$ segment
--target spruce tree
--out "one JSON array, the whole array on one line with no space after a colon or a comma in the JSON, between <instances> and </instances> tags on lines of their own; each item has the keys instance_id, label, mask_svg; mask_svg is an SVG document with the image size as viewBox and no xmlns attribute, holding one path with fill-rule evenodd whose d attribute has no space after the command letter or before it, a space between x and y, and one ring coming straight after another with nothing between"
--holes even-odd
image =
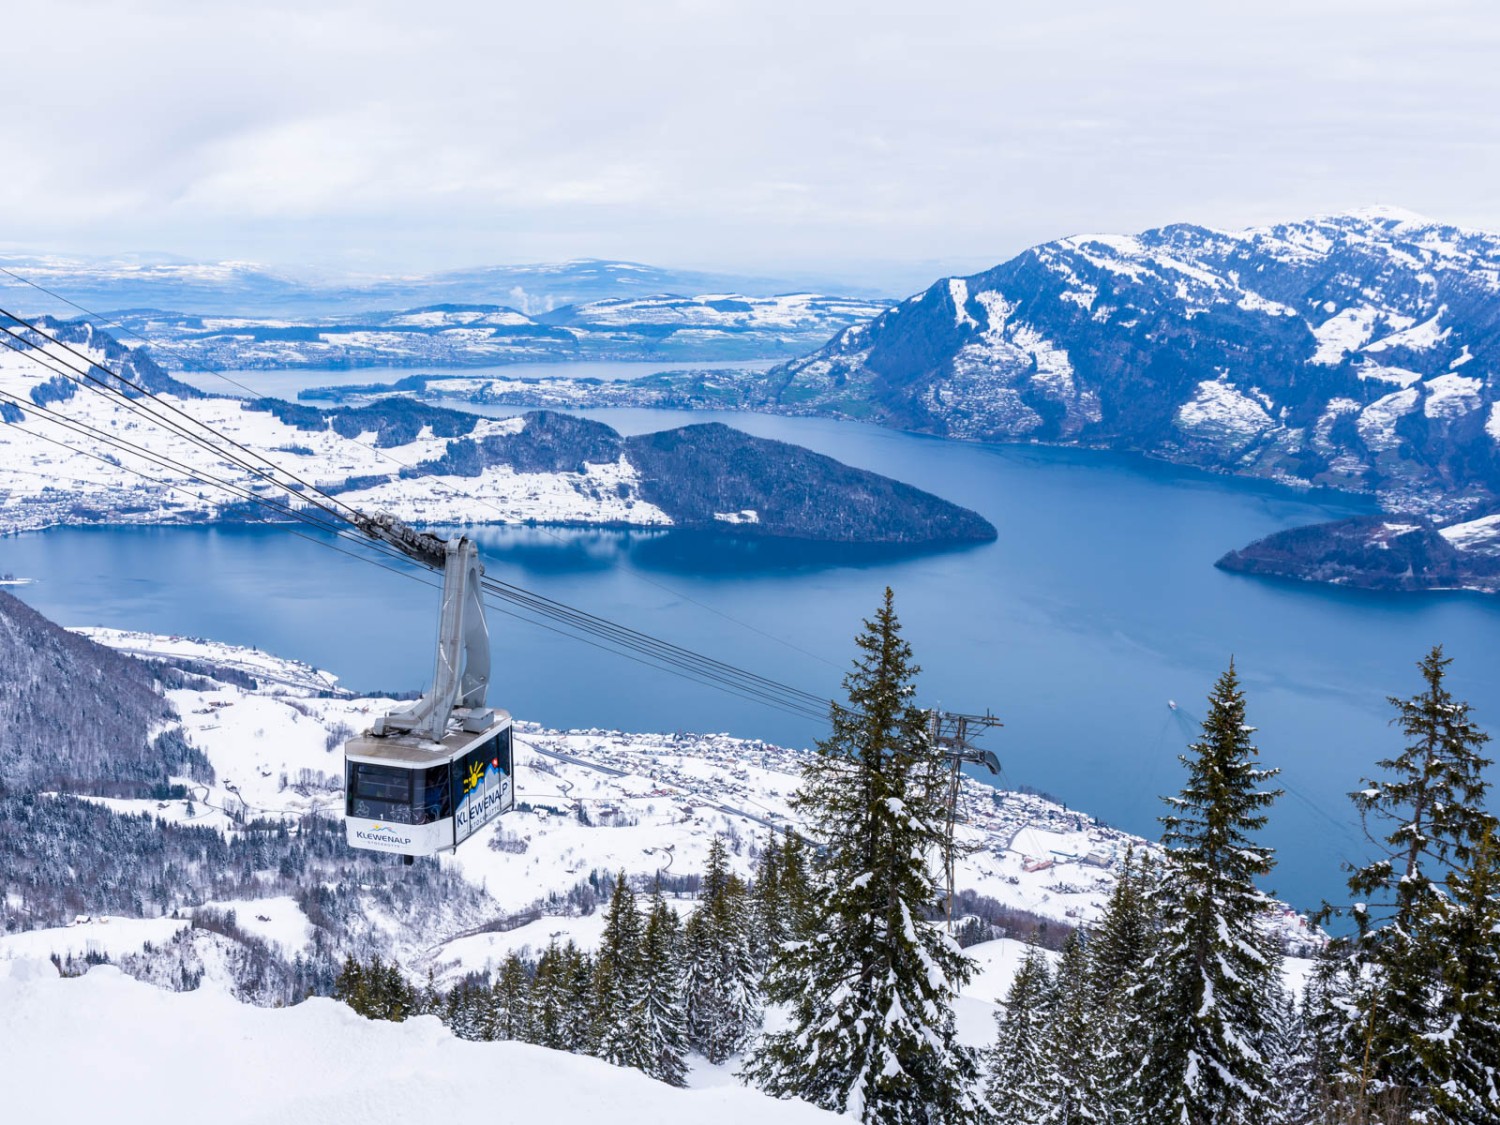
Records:
<instances>
[{"instance_id":1,"label":"spruce tree","mask_svg":"<svg viewBox=\"0 0 1500 1125\"><path fill-rule=\"evenodd\" d=\"M784 941L806 941L818 931L818 895L815 889L809 845L802 835L789 831L783 842L779 875L779 890L782 914L781 928L784 932Z\"/></svg>"},{"instance_id":2,"label":"spruce tree","mask_svg":"<svg viewBox=\"0 0 1500 1125\"><path fill-rule=\"evenodd\" d=\"M1020 967L996 1016L996 1040L988 1055L989 1066L985 1091L997 1125L1035 1125L1053 1106L1048 1078L1047 1046L1052 1035L1052 982L1046 958L1037 946L1028 946Z\"/></svg>"},{"instance_id":3,"label":"spruce tree","mask_svg":"<svg viewBox=\"0 0 1500 1125\"><path fill-rule=\"evenodd\" d=\"M763 1038L744 1069L744 1076L775 1097L798 1097L863 1122L903 1125L965 1125L988 1118L987 1106L977 1095L977 1055L956 1042L952 1002L973 971L970 962L941 930L923 920L942 894L928 858L941 855L946 840L943 795L944 757L929 737L927 715L913 705L915 667L887 589L883 604L856 640L860 653L844 682L849 704L831 706L831 734L805 769L793 805L825 847L816 933L782 948L767 976L768 998L789 1006L789 1027Z\"/></svg>"},{"instance_id":4,"label":"spruce tree","mask_svg":"<svg viewBox=\"0 0 1500 1125\"><path fill-rule=\"evenodd\" d=\"M646 1066L645 1046L639 1036L638 1019L644 991L641 955L642 926L634 895L622 870L617 880L605 918L605 924L593 976L595 1004L593 1041L597 1056L616 1065L645 1070Z\"/></svg>"},{"instance_id":5,"label":"spruce tree","mask_svg":"<svg viewBox=\"0 0 1500 1125\"><path fill-rule=\"evenodd\" d=\"M1433 1084L1424 1043L1427 1036L1440 1032L1444 964L1448 956L1441 927L1449 905L1441 883L1452 866L1467 864L1493 821L1483 810L1486 783L1483 772L1491 763L1480 751L1490 738L1471 720L1469 704L1454 699L1443 681L1450 661L1437 646L1418 664L1426 688L1409 699L1390 697L1407 744L1398 756L1378 762L1385 776L1367 781L1351 796L1363 816L1388 822L1383 856L1351 873L1349 882L1359 934L1354 946L1354 970L1361 983L1347 1028L1343 1064L1353 1105L1361 1112L1373 1104L1398 1104L1419 1115L1429 1106Z\"/></svg>"},{"instance_id":6,"label":"spruce tree","mask_svg":"<svg viewBox=\"0 0 1500 1125\"><path fill-rule=\"evenodd\" d=\"M573 1002L569 959L554 940L540 956L532 984L528 1041L557 1050L580 1050L580 1042L573 1038L569 1025L569 1016Z\"/></svg>"},{"instance_id":7,"label":"spruce tree","mask_svg":"<svg viewBox=\"0 0 1500 1125\"><path fill-rule=\"evenodd\" d=\"M1253 881L1273 868L1272 852L1253 841L1279 791L1260 788L1279 771L1260 768L1233 661L1212 691L1201 737L1181 759L1190 774L1180 796L1166 799L1171 812L1162 818L1167 859L1156 902L1162 932L1143 973L1148 982L1146 1017L1149 1039L1134 1088L1142 1120L1163 1125L1251 1125L1271 1121L1270 1070L1262 1048L1270 1032L1269 1008L1280 959L1260 920L1271 904Z\"/></svg>"},{"instance_id":8,"label":"spruce tree","mask_svg":"<svg viewBox=\"0 0 1500 1125\"><path fill-rule=\"evenodd\" d=\"M1076 932L1068 939L1053 979L1053 993L1049 1005L1052 1017L1051 1031L1044 1056L1049 1107L1037 1120L1039 1125L1090 1125L1101 1120L1098 1064L1099 1046L1091 1003L1092 982L1082 938Z\"/></svg>"},{"instance_id":9,"label":"spruce tree","mask_svg":"<svg viewBox=\"0 0 1500 1125\"><path fill-rule=\"evenodd\" d=\"M762 1016L759 995L760 969L754 951L752 907L743 882L731 872L722 837L716 836L711 845L707 868L701 886L701 902L685 929L685 981L686 1023L689 1044L717 1065L742 1049L759 1028Z\"/></svg>"},{"instance_id":10,"label":"spruce tree","mask_svg":"<svg viewBox=\"0 0 1500 1125\"><path fill-rule=\"evenodd\" d=\"M1151 905L1155 872L1148 858L1128 849L1118 878L1097 925L1089 934L1088 950L1092 1019L1096 1026L1096 1065L1099 1119L1112 1125L1133 1125L1139 1116L1131 1094L1131 1083L1145 1053L1144 1026L1148 984L1142 973L1153 948L1156 924Z\"/></svg>"},{"instance_id":11,"label":"spruce tree","mask_svg":"<svg viewBox=\"0 0 1500 1125\"><path fill-rule=\"evenodd\" d=\"M560 972L566 996L566 1004L561 1025L567 1049L576 1053L594 1053L596 1046L594 1035L597 1024L597 992L595 986L596 960L570 940L562 948Z\"/></svg>"},{"instance_id":12,"label":"spruce tree","mask_svg":"<svg viewBox=\"0 0 1500 1125\"><path fill-rule=\"evenodd\" d=\"M684 1019L682 940L678 916L664 901L659 882L651 899L641 947L643 983L641 1007L638 1017L639 1034L643 1040L647 1074L670 1085L685 1085L687 1039Z\"/></svg>"},{"instance_id":13,"label":"spruce tree","mask_svg":"<svg viewBox=\"0 0 1500 1125\"><path fill-rule=\"evenodd\" d=\"M756 866L751 891L751 908L753 924L753 950L758 964L763 971L773 951L788 939L781 878L782 848L773 829L769 834Z\"/></svg>"},{"instance_id":14,"label":"spruce tree","mask_svg":"<svg viewBox=\"0 0 1500 1125\"><path fill-rule=\"evenodd\" d=\"M1469 852L1466 864L1447 878L1450 900L1437 925L1437 939L1445 954L1433 1033L1422 1039L1421 1050L1433 1101L1432 1121L1440 1125L1476 1125L1500 1122L1500 844L1491 828Z\"/></svg>"},{"instance_id":15,"label":"spruce tree","mask_svg":"<svg viewBox=\"0 0 1500 1125\"><path fill-rule=\"evenodd\" d=\"M1273 983L1268 1034L1262 1046L1271 1080L1270 1091L1272 1110L1271 1120L1277 1125L1308 1125L1316 1119L1316 1090L1318 1085L1313 1053L1301 1010L1291 990L1278 980Z\"/></svg>"},{"instance_id":16,"label":"spruce tree","mask_svg":"<svg viewBox=\"0 0 1500 1125\"><path fill-rule=\"evenodd\" d=\"M493 1039L528 1041L530 1026L530 980L524 963L518 954L511 952L503 963L490 989L490 1025Z\"/></svg>"}]
</instances>

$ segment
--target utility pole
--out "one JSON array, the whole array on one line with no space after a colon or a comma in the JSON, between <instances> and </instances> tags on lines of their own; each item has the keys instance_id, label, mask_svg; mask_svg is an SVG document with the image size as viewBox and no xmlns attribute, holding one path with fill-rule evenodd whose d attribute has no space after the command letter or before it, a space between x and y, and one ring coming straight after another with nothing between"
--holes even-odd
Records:
<instances>
[{"instance_id":1,"label":"utility pole","mask_svg":"<svg viewBox=\"0 0 1500 1125\"><path fill-rule=\"evenodd\" d=\"M953 933L953 909L955 890L955 845L956 809L962 764L982 765L993 775L998 775L1000 767L995 753L974 747L970 739L979 737L987 730L1004 726L999 720L987 711L983 716L951 713L935 709L930 712L929 729L932 743L941 749L950 767L947 798L948 817L945 856L946 882L946 918L949 935Z\"/></svg>"}]
</instances>

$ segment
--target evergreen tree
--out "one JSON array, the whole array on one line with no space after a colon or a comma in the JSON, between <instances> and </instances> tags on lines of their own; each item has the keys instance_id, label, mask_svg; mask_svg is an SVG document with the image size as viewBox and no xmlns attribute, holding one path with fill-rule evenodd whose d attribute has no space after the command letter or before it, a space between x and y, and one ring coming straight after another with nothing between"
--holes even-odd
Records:
<instances>
[{"instance_id":1,"label":"evergreen tree","mask_svg":"<svg viewBox=\"0 0 1500 1125\"><path fill-rule=\"evenodd\" d=\"M443 1020L456 1037L467 1040L486 1041L496 1038L491 1007L490 987L483 979L471 973L454 985L447 995L443 1008Z\"/></svg>"},{"instance_id":2,"label":"evergreen tree","mask_svg":"<svg viewBox=\"0 0 1500 1125\"><path fill-rule=\"evenodd\" d=\"M563 946L561 972L566 994L566 1006L563 1013L562 1028L567 1049L577 1053L592 1053L596 1046L593 1037L597 1023L595 977L596 961L570 940Z\"/></svg>"},{"instance_id":3,"label":"evergreen tree","mask_svg":"<svg viewBox=\"0 0 1500 1125\"><path fill-rule=\"evenodd\" d=\"M1392 825L1384 840L1386 855L1350 874L1349 889L1359 900L1353 909L1360 933L1354 947L1355 972L1363 983L1346 1028L1343 1065L1357 1112L1377 1103L1403 1104L1409 1112L1422 1113L1429 1102L1433 1082L1423 1041L1440 1029L1444 966L1448 956L1441 927L1449 906L1440 880L1454 864L1467 864L1493 821L1482 809L1486 786L1483 771L1492 763L1480 753L1490 738L1471 721L1469 704L1454 699L1443 681L1450 662L1438 645L1418 664L1426 689L1409 699L1390 697L1407 744L1398 756L1378 762L1386 776L1368 781L1351 797L1365 818L1374 817Z\"/></svg>"},{"instance_id":4,"label":"evergreen tree","mask_svg":"<svg viewBox=\"0 0 1500 1125\"><path fill-rule=\"evenodd\" d=\"M1044 1058L1049 1108L1038 1120L1040 1125L1089 1125L1100 1120L1101 1100L1097 1067L1098 1043L1092 1018L1091 1003L1092 982L1084 946L1079 934L1075 932L1067 941L1053 980L1053 992L1050 1002L1052 1025Z\"/></svg>"},{"instance_id":5,"label":"evergreen tree","mask_svg":"<svg viewBox=\"0 0 1500 1125\"><path fill-rule=\"evenodd\" d=\"M684 1015L682 939L678 916L666 903L659 882L651 900L642 942L643 994L638 1022L646 1060L645 1070L650 1076L674 1086L685 1085L687 1040Z\"/></svg>"},{"instance_id":6,"label":"evergreen tree","mask_svg":"<svg viewBox=\"0 0 1500 1125\"><path fill-rule=\"evenodd\" d=\"M1270 903L1253 881L1271 871L1273 854L1253 841L1279 791L1259 788L1279 771L1259 767L1233 662L1213 688L1201 738L1182 759L1190 778L1179 796L1166 799L1171 812L1162 818L1168 862L1156 896L1162 933L1146 966L1148 1046L1134 1086L1142 1120L1163 1125L1253 1125L1271 1120L1270 1072L1262 1047L1268 1037L1271 994L1279 969L1277 952L1259 921Z\"/></svg>"},{"instance_id":7,"label":"evergreen tree","mask_svg":"<svg viewBox=\"0 0 1500 1125\"><path fill-rule=\"evenodd\" d=\"M774 1097L796 1096L863 1122L903 1125L965 1125L988 1118L988 1109L978 1095L978 1058L955 1040L952 1000L973 971L970 962L942 930L922 920L942 894L928 857L941 854L946 838L943 800L944 756L929 736L927 715L912 704L914 667L887 588L883 604L856 641L861 653L844 682L850 703L831 706L831 733L805 771L793 804L825 846L818 929L809 939L784 946L767 976L767 996L790 1007L788 1029L764 1037L746 1065L744 1075Z\"/></svg>"},{"instance_id":8,"label":"evergreen tree","mask_svg":"<svg viewBox=\"0 0 1500 1125\"><path fill-rule=\"evenodd\" d=\"M572 964L569 957L553 940L540 956L532 983L530 1000L529 1041L551 1049L577 1051L587 1043L574 1038L570 1024L573 1002Z\"/></svg>"},{"instance_id":9,"label":"evergreen tree","mask_svg":"<svg viewBox=\"0 0 1500 1125\"><path fill-rule=\"evenodd\" d=\"M757 963L763 971L768 964L772 953L789 937L786 922L781 875L782 847L773 829L768 836L756 867L751 891L752 947Z\"/></svg>"},{"instance_id":10,"label":"evergreen tree","mask_svg":"<svg viewBox=\"0 0 1500 1125\"><path fill-rule=\"evenodd\" d=\"M363 968L352 954L347 954L341 970L334 983L332 997L346 1004L361 1015L368 1015L367 985L364 979Z\"/></svg>"},{"instance_id":11,"label":"evergreen tree","mask_svg":"<svg viewBox=\"0 0 1500 1125\"><path fill-rule=\"evenodd\" d=\"M762 1022L759 994L760 971L754 951L752 909L744 884L729 868L723 837L716 836L711 845L707 868L701 886L701 903L685 928L685 984L686 1026L689 1044L717 1065L744 1048Z\"/></svg>"},{"instance_id":12,"label":"evergreen tree","mask_svg":"<svg viewBox=\"0 0 1500 1125\"><path fill-rule=\"evenodd\" d=\"M781 928L785 934L784 941L807 941L819 930L818 894L815 888L809 847L803 836L789 831L783 842L779 875L779 888L782 916Z\"/></svg>"},{"instance_id":13,"label":"evergreen tree","mask_svg":"<svg viewBox=\"0 0 1500 1125\"><path fill-rule=\"evenodd\" d=\"M527 1041L530 1037L530 981L525 964L517 953L512 952L504 961L490 989L490 1023L494 1039Z\"/></svg>"},{"instance_id":14,"label":"evergreen tree","mask_svg":"<svg viewBox=\"0 0 1500 1125\"><path fill-rule=\"evenodd\" d=\"M1295 996L1280 980L1273 981L1268 1034L1262 1045L1270 1077L1271 1119L1277 1125L1308 1125L1315 1120L1317 1079L1308 1035Z\"/></svg>"},{"instance_id":15,"label":"evergreen tree","mask_svg":"<svg viewBox=\"0 0 1500 1125\"><path fill-rule=\"evenodd\" d=\"M593 1040L597 1056L616 1065L645 1070L647 1065L646 1046L639 1038L638 1018L644 994L641 952L642 926L634 895L622 870L619 875L606 913L604 930L593 975L595 1004Z\"/></svg>"},{"instance_id":16,"label":"evergreen tree","mask_svg":"<svg viewBox=\"0 0 1500 1125\"><path fill-rule=\"evenodd\" d=\"M1476 1125L1500 1122L1500 845L1492 828L1469 853L1466 864L1448 877L1450 901L1438 924L1438 943L1445 953L1434 1033L1423 1038L1421 1049L1434 1104L1433 1121L1442 1125Z\"/></svg>"},{"instance_id":17,"label":"evergreen tree","mask_svg":"<svg viewBox=\"0 0 1500 1125\"><path fill-rule=\"evenodd\" d=\"M1092 1019L1096 1026L1096 1064L1099 1120L1115 1125L1133 1125L1139 1116L1131 1095L1131 1081L1145 1055L1145 1014L1148 983L1142 974L1153 947L1156 925L1151 905L1155 873L1148 860L1129 849L1121 871L1096 928L1090 933L1088 947Z\"/></svg>"},{"instance_id":18,"label":"evergreen tree","mask_svg":"<svg viewBox=\"0 0 1500 1125\"><path fill-rule=\"evenodd\" d=\"M989 1054L986 1094L995 1115L996 1125L1030 1125L1041 1120L1053 1105L1048 1077L1047 1046L1052 1034L1052 982L1046 958L1037 946L1029 946L1000 1010L995 1014L996 1040Z\"/></svg>"},{"instance_id":19,"label":"evergreen tree","mask_svg":"<svg viewBox=\"0 0 1500 1125\"><path fill-rule=\"evenodd\" d=\"M1343 941L1334 941L1326 946L1316 962L1305 989L1301 1011L1302 1052L1307 1062L1309 1077L1309 1120L1320 1123L1354 1119L1345 1113L1353 1103L1349 1093L1358 1086L1357 1072L1350 1068L1347 1051L1348 1027L1353 1014L1360 1010L1356 998L1362 987Z\"/></svg>"}]
</instances>

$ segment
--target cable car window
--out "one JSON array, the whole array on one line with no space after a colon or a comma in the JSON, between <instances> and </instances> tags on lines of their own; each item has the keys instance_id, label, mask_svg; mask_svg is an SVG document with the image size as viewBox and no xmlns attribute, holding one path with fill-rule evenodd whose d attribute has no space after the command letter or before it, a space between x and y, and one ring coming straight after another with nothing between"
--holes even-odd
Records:
<instances>
[{"instance_id":1,"label":"cable car window","mask_svg":"<svg viewBox=\"0 0 1500 1125\"><path fill-rule=\"evenodd\" d=\"M383 819L398 823L414 823L411 795L412 771L398 767L356 762L351 762L347 786L349 815L370 819Z\"/></svg>"},{"instance_id":2,"label":"cable car window","mask_svg":"<svg viewBox=\"0 0 1500 1125\"><path fill-rule=\"evenodd\" d=\"M453 817L453 796L450 784L450 766L445 764L425 770L421 784L420 798L417 805L418 824Z\"/></svg>"}]
</instances>

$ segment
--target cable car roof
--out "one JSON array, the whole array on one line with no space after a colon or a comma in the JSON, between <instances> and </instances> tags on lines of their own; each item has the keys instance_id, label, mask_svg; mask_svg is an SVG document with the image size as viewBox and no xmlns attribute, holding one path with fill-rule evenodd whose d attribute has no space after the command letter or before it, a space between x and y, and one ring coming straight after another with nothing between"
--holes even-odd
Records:
<instances>
[{"instance_id":1,"label":"cable car roof","mask_svg":"<svg viewBox=\"0 0 1500 1125\"><path fill-rule=\"evenodd\" d=\"M415 734L406 733L377 736L366 734L350 739L345 745L346 759L371 763L404 764L415 766L431 766L451 761L492 737L512 723L510 712L496 709L492 725L477 733L461 730L451 730L440 744Z\"/></svg>"}]
</instances>

